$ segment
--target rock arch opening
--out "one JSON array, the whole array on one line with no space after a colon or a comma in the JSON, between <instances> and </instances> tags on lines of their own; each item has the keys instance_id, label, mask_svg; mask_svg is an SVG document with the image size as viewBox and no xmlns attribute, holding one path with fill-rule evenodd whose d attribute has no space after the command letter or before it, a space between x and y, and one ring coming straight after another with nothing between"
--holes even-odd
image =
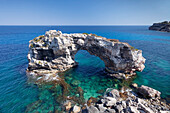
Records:
<instances>
[{"instance_id":1,"label":"rock arch opening","mask_svg":"<svg viewBox=\"0 0 170 113\"><path fill-rule=\"evenodd\" d=\"M79 71L89 74L93 74L99 71L104 70L105 66L104 62L98 57L94 55L91 55L88 51L84 50L80 50L76 53L75 57L75 61L78 62L78 67L77 65L78 71Z\"/></svg>"},{"instance_id":2,"label":"rock arch opening","mask_svg":"<svg viewBox=\"0 0 170 113\"><path fill-rule=\"evenodd\" d=\"M126 43L120 42L117 40L113 39L109 39L99 36L92 34L88 34L84 33L84 34L79 33L71 34L64 34L63 35L61 31L51 30L47 31L45 35L40 36L30 41L28 57L29 62L28 71L36 71L39 73L47 70L43 70L46 69L56 73L58 72L65 71L76 65L75 58L76 53L80 50L84 50L88 51L91 55L94 55L98 57L104 62L106 70L114 76L118 74L118 76L123 77L127 77L131 76L135 74L135 71L142 71L144 68L145 59L142 56L142 51L140 50L134 49L133 47Z\"/></svg>"}]
</instances>

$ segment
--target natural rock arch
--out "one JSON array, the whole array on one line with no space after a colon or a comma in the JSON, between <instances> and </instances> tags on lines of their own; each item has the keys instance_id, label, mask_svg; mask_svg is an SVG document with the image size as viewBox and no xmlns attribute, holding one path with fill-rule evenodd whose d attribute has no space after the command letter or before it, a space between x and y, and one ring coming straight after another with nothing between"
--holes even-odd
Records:
<instances>
[{"instance_id":1,"label":"natural rock arch","mask_svg":"<svg viewBox=\"0 0 170 113\"><path fill-rule=\"evenodd\" d=\"M78 65L77 64L74 59L76 53L80 50L86 50L92 55L98 56L105 64L106 69L109 73L113 73L112 75L116 74L117 77L122 76L126 76L123 74L127 74L128 76L132 75L137 71L142 71L144 68L145 59L142 56L142 51L140 50L135 49L132 47L127 43L120 42L117 40L113 39L109 39L99 36L97 36L93 34L83 34L79 33L71 34L64 34L63 35L61 31L52 30L48 31L47 31L45 35L40 36L30 41L28 57L29 62L28 71L32 71L41 72L45 71L54 72L59 72L64 71L76 65Z\"/></svg>"}]
</instances>

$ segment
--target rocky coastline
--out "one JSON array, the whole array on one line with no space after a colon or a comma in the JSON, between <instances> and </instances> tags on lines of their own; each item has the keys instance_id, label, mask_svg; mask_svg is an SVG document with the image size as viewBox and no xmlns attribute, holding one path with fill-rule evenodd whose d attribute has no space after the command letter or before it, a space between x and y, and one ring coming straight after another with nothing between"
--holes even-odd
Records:
<instances>
[{"instance_id":1,"label":"rocky coastline","mask_svg":"<svg viewBox=\"0 0 170 113\"><path fill-rule=\"evenodd\" d=\"M170 32L170 20L169 22L167 21L163 21L165 22L155 23L151 26L150 25L149 30L152 30L166 32Z\"/></svg>"},{"instance_id":2,"label":"rocky coastline","mask_svg":"<svg viewBox=\"0 0 170 113\"><path fill-rule=\"evenodd\" d=\"M128 89L122 88L120 91L116 89L108 88L105 93L105 94L102 98L98 99L91 97L84 106L80 106L73 104L75 103L68 100L63 103L63 109L65 112L76 113L169 113L170 111L170 105L165 102L166 101L161 100L160 95L161 93L158 91L152 88L145 86L138 87L137 84L134 84L132 85L133 89L126 88Z\"/></svg>"},{"instance_id":3,"label":"rocky coastline","mask_svg":"<svg viewBox=\"0 0 170 113\"><path fill-rule=\"evenodd\" d=\"M137 74L136 71L141 71L145 68L144 64L146 59L142 56L142 51L134 48L127 43L121 42L115 39L108 39L104 37L98 36L94 34L81 33L67 34L63 34L61 31L51 30L45 33L45 35L39 36L29 42L29 46L28 59L29 63L27 71L28 78L32 80L35 84L40 85L45 83L49 83L55 85L49 89L53 91L53 92L58 91L55 87L59 84L61 86L62 94L56 96L61 105L60 110L50 111L48 112L55 112L78 113L169 113L170 109L170 106L164 101L160 98L161 93L154 89L143 85L139 87L137 84L132 84L131 88L123 87L119 90L111 88L107 89L103 96L95 98L91 96L88 100L84 100L83 94L84 90L80 87L77 87L77 91L78 95L72 96L66 94L70 86L62 79L59 73L67 70L79 64L73 59L78 50L87 50L91 54L97 56L104 61L106 69L108 75L120 79L126 80ZM34 103L28 106L26 112L30 113L34 111L40 107L41 109L42 100L39 100Z\"/></svg>"}]
</instances>

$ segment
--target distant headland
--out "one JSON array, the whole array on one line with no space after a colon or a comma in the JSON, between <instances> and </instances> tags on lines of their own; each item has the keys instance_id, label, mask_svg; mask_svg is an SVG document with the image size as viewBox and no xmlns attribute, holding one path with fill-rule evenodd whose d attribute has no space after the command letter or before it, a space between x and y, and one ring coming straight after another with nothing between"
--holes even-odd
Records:
<instances>
[{"instance_id":1,"label":"distant headland","mask_svg":"<svg viewBox=\"0 0 170 113\"><path fill-rule=\"evenodd\" d=\"M165 22L155 23L151 26L150 25L149 30L153 30L165 32L170 32L170 21L163 21Z\"/></svg>"}]
</instances>

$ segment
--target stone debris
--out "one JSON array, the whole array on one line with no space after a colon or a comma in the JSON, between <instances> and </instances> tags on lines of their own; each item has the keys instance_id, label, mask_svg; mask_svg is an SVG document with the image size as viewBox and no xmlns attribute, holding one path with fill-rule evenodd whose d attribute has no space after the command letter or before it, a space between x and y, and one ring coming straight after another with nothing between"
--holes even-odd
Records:
<instances>
[{"instance_id":1,"label":"stone debris","mask_svg":"<svg viewBox=\"0 0 170 113\"><path fill-rule=\"evenodd\" d=\"M142 97L137 94L139 92L135 92L131 90L125 90L124 92L124 96L125 94L127 98L122 98L121 95L118 95L118 91L120 94L121 92L116 89L114 89L111 91L106 93L103 98L100 98L99 101L95 102L90 104L90 106L86 106L86 109L82 109L81 108L80 113L170 113L170 106L166 103L162 102L160 98L160 95L157 96L159 97L155 97L145 98L144 96ZM155 90L153 90L151 91L155 92ZM153 93L151 92L150 92L151 94ZM142 87L144 87L143 85ZM111 94L113 95L110 95Z\"/></svg>"}]
</instances>

